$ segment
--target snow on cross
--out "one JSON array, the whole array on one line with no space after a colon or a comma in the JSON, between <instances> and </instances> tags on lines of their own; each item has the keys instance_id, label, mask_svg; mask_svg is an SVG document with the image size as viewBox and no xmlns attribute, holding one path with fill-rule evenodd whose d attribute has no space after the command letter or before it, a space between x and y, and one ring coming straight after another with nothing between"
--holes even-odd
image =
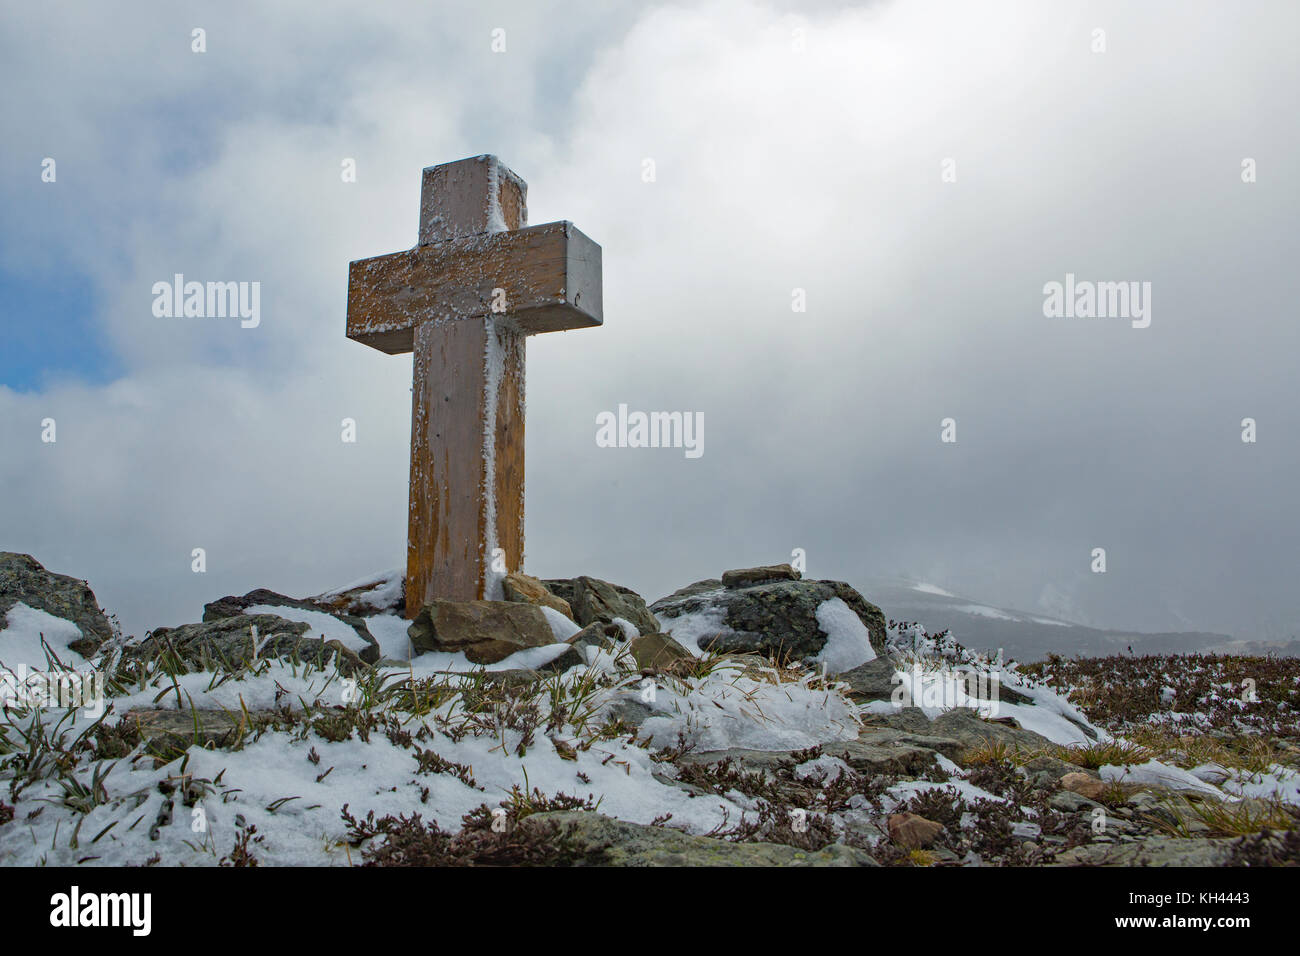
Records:
<instances>
[{"instance_id":1,"label":"snow on cross","mask_svg":"<svg viewBox=\"0 0 1300 956\"><path fill-rule=\"evenodd\" d=\"M410 250L350 263L346 336L390 354L414 352L406 604L408 618L434 598L465 600L500 598L500 568L522 570L524 525L524 455L525 337L532 334L598 326L603 323L601 248L567 221L527 227L526 184L493 156L484 155L423 169L418 246ZM503 561L493 569L498 548Z\"/></svg>"}]
</instances>

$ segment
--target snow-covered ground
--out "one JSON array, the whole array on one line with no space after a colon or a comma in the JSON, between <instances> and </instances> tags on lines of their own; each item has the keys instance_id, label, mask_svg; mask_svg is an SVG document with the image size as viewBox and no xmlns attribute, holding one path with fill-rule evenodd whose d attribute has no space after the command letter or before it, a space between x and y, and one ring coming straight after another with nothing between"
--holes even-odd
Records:
<instances>
[{"instance_id":1,"label":"snow-covered ground","mask_svg":"<svg viewBox=\"0 0 1300 956\"><path fill-rule=\"evenodd\" d=\"M98 722L84 709L10 707L0 725L0 795L15 814L0 830L0 863L139 865L156 856L164 865L215 865L252 826L263 840L254 851L264 863L312 865L352 863L341 813L418 814L451 830L480 805L496 806L519 790L593 798L602 813L645 824L671 813L672 824L700 834L742 818L754 805L740 794L696 797L664 776L663 754L672 749L794 751L858 738L863 715L893 709L889 701L860 706L850 701L832 675L875 658L865 627L841 600L825 601L816 616L829 639L820 659L826 672L760 671L725 662L684 678L644 679L625 654L588 648L585 663L546 680L529 696L486 695L475 672L542 667L564 652L578 625L546 608L556 643L520 652L484 670L459 654L411 654L405 619L391 610L396 598L391 575L380 575L326 596L364 589L368 626L385 658L368 682L275 659L236 674L191 673L172 676L156 669L128 686L109 683L110 723L131 710L179 709L239 715L280 710L290 716L226 749L193 748L162 766L138 749L119 754L93 744ZM914 628L890 635L898 686L931 718L953 707L971 707L988 717L1007 718L1057 744L1074 748L1112 739L1062 696L1016 671L990 663L945 637ZM1300 805L1300 774L1279 766L1253 776L1220 768L1183 769L1153 760L1136 766L1101 768L1102 779L1189 789L1224 800L1273 795ZM86 666L66 645L81 635L74 625L21 605L8 612L0 644L18 666L45 666L41 634L67 665ZM938 766L950 779L903 781L888 788L890 806L937 787L970 799L1001 799L966 779L968 773L943 757ZM315 631L355 647L356 632L328 614L269 606L247 609L307 621ZM723 625L717 615L706 612L668 621L680 643L702 656L699 641ZM988 671L1030 702L991 701L967 696L969 674ZM798 779L833 780L849 768L836 757L818 757L799 766ZM610 718L629 706L649 712L637 731L604 732ZM438 754L444 770L421 769L421 752Z\"/></svg>"}]
</instances>

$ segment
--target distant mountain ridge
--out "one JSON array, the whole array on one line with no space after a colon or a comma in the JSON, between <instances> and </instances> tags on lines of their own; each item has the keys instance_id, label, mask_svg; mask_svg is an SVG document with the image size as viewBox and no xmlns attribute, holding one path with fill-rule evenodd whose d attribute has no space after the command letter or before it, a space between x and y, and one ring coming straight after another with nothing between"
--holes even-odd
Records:
<instances>
[{"instance_id":1,"label":"distant mountain ridge","mask_svg":"<svg viewBox=\"0 0 1300 956\"><path fill-rule=\"evenodd\" d=\"M1278 654L1300 656L1300 642L1278 643L1237 641L1231 635L1209 632L1168 632L1152 633L1094 628L1056 619L1049 615L997 607L955 594L934 585L897 579L869 579L861 585L862 594L879 606L888 619L920 623L930 631L949 629L958 641L974 650L995 654L1000 648L1007 658L1025 662L1040 660L1053 653L1066 657L1082 656L1091 657L1126 653L1130 647L1135 654L1191 653Z\"/></svg>"}]
</instances>

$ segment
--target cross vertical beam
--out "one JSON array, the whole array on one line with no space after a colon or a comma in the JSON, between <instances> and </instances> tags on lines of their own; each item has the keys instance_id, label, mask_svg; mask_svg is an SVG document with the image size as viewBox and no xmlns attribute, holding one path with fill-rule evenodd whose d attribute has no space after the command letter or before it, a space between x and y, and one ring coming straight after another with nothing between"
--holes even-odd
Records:
<instances>
[{"instance_id":1,"label":"cross vertical beam","mask_svg":"<svg viewBox=\"0 0 1300 956\"><path fill-rule=\"evenodd\" d=\"M492 572L494 549L502 549L506 570L522 568L524 501L524 402L525 336L489 315L482 321L458 321L455 316L431 316L415 329L407 562L407 607L410 618L435 597L463 600L500 598L500 573ZM484 233L518 229L526 225L526 186L492 157L478 157L427 169L423 172L419 237L422 246Z\"/></svg>"}]
</instances>

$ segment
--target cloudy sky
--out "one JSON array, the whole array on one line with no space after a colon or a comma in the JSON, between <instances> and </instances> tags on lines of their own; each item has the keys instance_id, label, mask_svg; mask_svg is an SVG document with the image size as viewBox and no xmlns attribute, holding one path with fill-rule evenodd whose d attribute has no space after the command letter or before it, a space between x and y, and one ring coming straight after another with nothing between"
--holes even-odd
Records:
<instances>
[{"instance_id":1,"label":"cloudy sky","mask_svg":"<svg viewBox=\"0 0 1300 956\"><path fill-rule=\"evenodd\" d=\"M728 567L782 561L804 548L810 575L865 584L876 576L908 576L991 602L1113 628L1221 630L1245 638L1297 634L1298 452L1300 83L1293 46L1300 6L1278 3L881 2L852 4L725 0L696 4L493 2L31 4L4 0L0 47L0 550L28 551L52 569L86 578L130 633L199 619L203 601L261 586L300 595L404 563L411 364L345 339L347 262L415 244L421 167L488 152L528 180L531 222L569 219L604 248L605 327L532 337L527 348L527 570L545 577L589 573L637 588L649 599ZM155 317L151 287L173 277L261 282L261 323ZM597 448L595 417L618 406L704 413L704 451ZM1082 280L1151 282L1151 320L1045 317L1043 286L1070 273ZM357 420L358 442L341 442L341 419ZM941 442L942 419L954 419L957 442ZM1107 573L1090 570L1097 547L1106 548ZM207 573L190 570L197 547L207 551ZM1257 420L1257 442L1241 441L1246 417ZM205 30L206 53L192 52L193 29ZM41 441L45 418L57 422L56 442Z\"/></svg>"}]
</instances>

